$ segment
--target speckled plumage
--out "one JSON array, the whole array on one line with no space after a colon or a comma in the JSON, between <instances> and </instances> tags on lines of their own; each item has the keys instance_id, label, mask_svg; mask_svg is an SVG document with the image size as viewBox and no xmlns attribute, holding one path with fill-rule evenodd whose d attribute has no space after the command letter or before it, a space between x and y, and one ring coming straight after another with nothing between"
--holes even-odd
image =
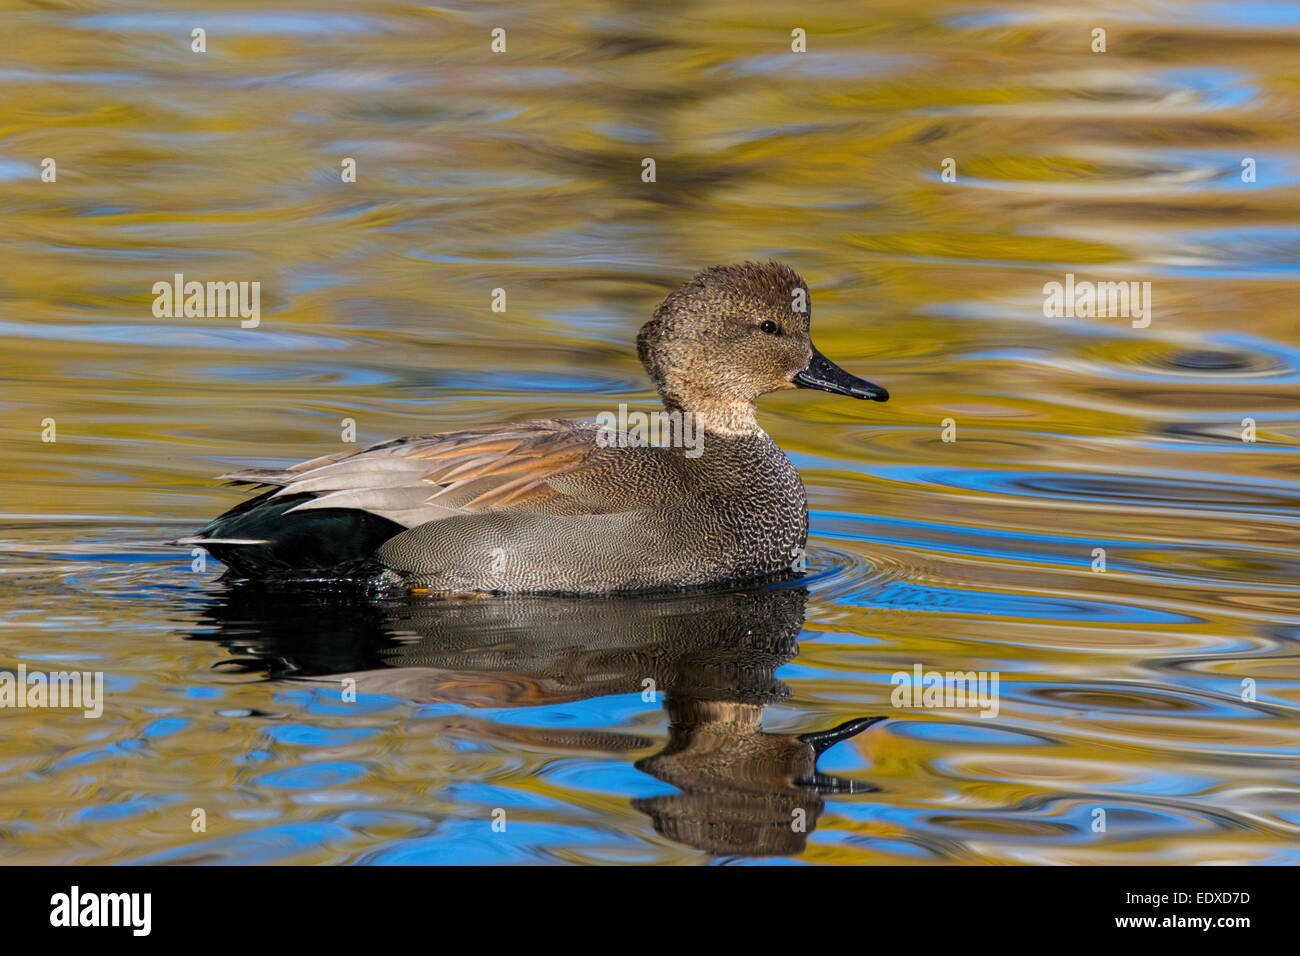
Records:
<instances>
[{"instance_id":1,"label":"speckled plumage","mask_svg":"<svg viewBox=\"0 0 1300 956\"><path fill-rule=\"evenodd\" d=\"M437 591L596 593L688 587L789 573L807 539L805 491L796 469L755 421L753 401L764 392L800 386L883 400L885 392L834 367L811 346L806 284L783 264L749 264L708 269L666 299L638 335L638 353L669 411L691 414L704 442L698 458L688 448L605 444L593 422L542 420L387 442L359 451L335 454L283 469L250 469L223 477L272 489L222 515L186 543L200 543L245 577L382 573L388 580Z\"/></svg>"},{"instance_id":2,"label":"speckled plumage","mask_svg":"<svg viewBox=\"0 0 1300 956\"><path fill-rule=\"evenodd\" d=\"M803 486L793 465L765 433L737 437L706 435L704 455L691 460L680 449L597 447L595 427L585 423L541 422L532 424L550 436L583 436L589 452L580 467L547 483L561 494L530 506L454 515L407 530L378 548L377 558L413 586L441 590L553 591L582 593L692 586L788 571L807 537L807 512Z\"/></svg>"}]
</instances>

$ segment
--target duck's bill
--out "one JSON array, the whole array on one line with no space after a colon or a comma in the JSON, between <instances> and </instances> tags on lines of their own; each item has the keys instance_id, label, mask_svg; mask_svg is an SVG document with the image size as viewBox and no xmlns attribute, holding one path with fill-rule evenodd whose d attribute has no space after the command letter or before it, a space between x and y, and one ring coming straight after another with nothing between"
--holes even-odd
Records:
<instances>
[{"instance_id":1,"label":"duck's bill","mask_svg":"<svg viewBox=\"0 0 1300 956\"><path fill-rule=\"evenodd\" d=\"M793 377L793 382L797 387L816 389L861 399L868 399L876 401L887 401L889 396L886 389L849 373L828 359L815 348L808 366Z\"/></svg>"}]
</instances>

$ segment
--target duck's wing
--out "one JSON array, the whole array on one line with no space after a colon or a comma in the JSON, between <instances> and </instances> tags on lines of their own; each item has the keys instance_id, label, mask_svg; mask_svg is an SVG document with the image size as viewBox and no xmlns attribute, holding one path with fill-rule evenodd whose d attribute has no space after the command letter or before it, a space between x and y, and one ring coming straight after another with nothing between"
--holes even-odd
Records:
<instances>
[{"instance_id":1,"label":"duck's wing","mask_svg":"<svg viewBox=\"0 0 1300 956\"><path fill-rule=\"evenodd\" d=\"M562 514L590 514L609 510L609 503L596 494L586 494L584 475L604 468L595 426L580 422L539 420L437 435L397 439L360 450L324 456L283 469L248 469L221 476L234 482L276 487L271 499L306 494L314 496L290 508L285 514L318 509L350 509L369 512L410 528L454 515L507 509Z\"/></svg>"}]
</instances>

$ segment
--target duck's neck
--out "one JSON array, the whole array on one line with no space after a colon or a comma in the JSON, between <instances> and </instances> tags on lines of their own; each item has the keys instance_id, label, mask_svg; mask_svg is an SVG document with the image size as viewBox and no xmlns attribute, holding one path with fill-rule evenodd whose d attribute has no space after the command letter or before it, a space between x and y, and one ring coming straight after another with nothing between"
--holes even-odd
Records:
<instances>
[{"instance_id":1,"label":"duck's neck","mask_svg":"<svg viewBox=\"0 0 1300 956\"><path fill-rule=\"evenodd\" d=\"M690 403L689 407L685 407L665 397L664 404L668 412L679 412L684 416L691 415L693 429L698 433L712 434L726 438L740 438L756 436L764 434L757 422L754 405L749 402L736 403L700 401Z\"/></svg>"}]
</instances>

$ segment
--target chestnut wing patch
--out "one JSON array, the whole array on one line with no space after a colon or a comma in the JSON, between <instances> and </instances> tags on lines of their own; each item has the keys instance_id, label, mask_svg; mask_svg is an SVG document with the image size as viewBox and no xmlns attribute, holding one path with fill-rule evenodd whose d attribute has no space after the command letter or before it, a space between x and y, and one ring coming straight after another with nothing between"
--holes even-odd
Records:
<instances>
[{"instance_id":1,"label":"chestnut wing patch","mask_svg":"<svg viewBox=\"0 0 1300 956\"><path fill-rule=\"evenodd\" d=\"M276 487L275 496L310 494L315 496L291 508L291 512L339 508L367 511L409 527L458 514L506 510L581 513L604 510L582 502L572 481L556 486L555 480L591 468L597 429L580 423L540 420L467 431L389 441L358 451L325 456L282 469L247 469L220 477L236 482Z\"/></svg>"}]
</instances>

